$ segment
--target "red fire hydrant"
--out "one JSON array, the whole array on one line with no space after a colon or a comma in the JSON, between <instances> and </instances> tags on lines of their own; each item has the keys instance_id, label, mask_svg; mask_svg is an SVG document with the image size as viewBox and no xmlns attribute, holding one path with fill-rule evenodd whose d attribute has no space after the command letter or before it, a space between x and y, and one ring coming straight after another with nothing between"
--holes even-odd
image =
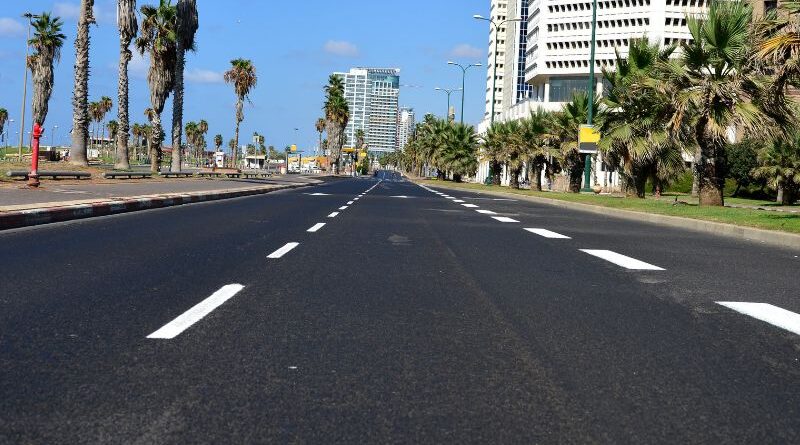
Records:
<instances>
[{"instance_id":1,"label":"red fire hydrant","mask_svg":"<svg viewBox=\"0 0 800 445\"><path fill-rule=\"evenodd\" d=\"M28 178L28 187L38 187L40 184L38 177L39 144L39 141L44 131L43 127L38 123L34 123L32 137L32 148L31 171Z\"/></svg>"}]
</instances>

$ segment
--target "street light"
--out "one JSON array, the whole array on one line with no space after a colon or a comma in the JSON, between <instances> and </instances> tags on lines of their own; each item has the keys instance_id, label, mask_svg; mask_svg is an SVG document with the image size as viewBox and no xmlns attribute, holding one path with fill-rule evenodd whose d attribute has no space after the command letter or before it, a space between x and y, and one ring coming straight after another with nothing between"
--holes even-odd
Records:
<instances>
[{"instance_id":1,"label":"street light","mask_svg":"<svg viewBox=\"0 0 800 445\"><path fill-rule=\"evenodd\" d=\"M456 92L463 91L462 89L446 89L438 87L436 87L435 90L444 92L447 96L447 111L446 115L448 120L449 120L450 105L451 104L450 100L451 96L452 93Z\"/></svg>"},{"instance_id":2,"label":"street light","mask_svg":"<svg viewBox=\"0 0 800 445\"><path fill-rule=\"evenodd\" d=\"M55 148L57 145L56 135L56 131L59 127L58 125L54 125L53 128L51 139L52 144Z\"/></svg>"},{"instance_id":3,"label":"street light","mask_svg":"<svg viewBox=\"0 0 800 445\"><path fill-rule=\"evenodd\" d=\"M462 90L461 122L463 125L464 120L464 116L465 82L466 72L469 68L474 67L479 67L484 66L480 63L478 63L467 65L466 67L458 63L452 61L448 61L447 64L459 67L462 71L462 87L461 92ZM448 111L449 114L449 108Z\"/></svg>"},{"instance_id":4,"label":"street light","mask_svg":"<svg viewBox=\"0 0 800 445\"><path fill-rule=\"evenodd\" d=\"M491 110L490 123L494 123L495 117L495 109L497 70L497 59L500 27L509 22L521 22L523 19L507 19L498 23L493 19L484 17L477 14L472 17L477 20L481 20L489 22L495 30L494 43L494 58L493 62L494 68L492 92L492 99Z\"/></svg>"},{"instance_id":5,"label":"street light","mask_svg":"<svg viewBox=\"0 0 800 445\"><path fill-rule=\"evenodd\" d=\"M24 138L23 131L25 124L25 118L27 94L27 86L28 70L27 63L29 56L29 48L30 34L32 25L32 21L35 17L37 19L41 17L30 13L26 13L22 16L28 20L28 36L25 42L26 46L26 55L24 65L24 80L23 85L22 108L20 126L20 133L18 155L19 162L22 162L22 154Z\"/></svg>"}]
</instances>

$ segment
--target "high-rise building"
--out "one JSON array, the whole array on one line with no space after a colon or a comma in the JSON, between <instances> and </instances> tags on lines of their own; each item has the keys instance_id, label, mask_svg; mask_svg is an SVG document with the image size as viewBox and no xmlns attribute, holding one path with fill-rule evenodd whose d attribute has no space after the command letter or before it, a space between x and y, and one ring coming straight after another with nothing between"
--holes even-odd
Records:
<instances>
[{"instance_id":1,"label":"high-rise building","mask_svg":"<svg viewBox=\"0 0 800 445\"><path fill-rule=\"evenodd\" d=\"M415 113L413 109L414 108L402 107L398 114L397 133L397 150L402 150L408 142L415 129Z\"/></svg>"},{"instance_id":2,"label":"high-rise building","mask_svg":"<svg viewBox=\"0 0 800 445\"><path fill-rule=\"evenodd\" d=\"M354 68L346 73L333 73L344 80L345 88L345 97L350 108L350 120L345 132L347 138L346 145L352 146L356 139L355 135L358 130L363 130L370 151L382 152L395 150L397 143L398 102L399 98L399 69L389 68Z\"/></svg>"}]
</instances>

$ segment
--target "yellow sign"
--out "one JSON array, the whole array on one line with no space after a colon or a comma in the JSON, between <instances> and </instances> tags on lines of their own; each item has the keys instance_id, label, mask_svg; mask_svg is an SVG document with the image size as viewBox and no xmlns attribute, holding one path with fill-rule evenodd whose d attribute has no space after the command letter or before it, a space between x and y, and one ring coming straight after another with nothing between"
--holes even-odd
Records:
<instances>
[{"instance_id":1,"label":"yellow sign","mask_svg":"<svg viewBox=\"0 0 800 445\"><path fill-rule=\"evenodd\" d=\"M291 145L291 150L292 152L296 152L297 150L297 145L293 145L295 144Z\"/></svg>"},{"instance_id":2,"label":"yellow sign","mask_svg":"<svg viewBox=\"0 0 800 445\"><path fill-rule=\"evenodd\" d=\"M584 143L596 144L600 142L601 136L600 132L593 126L581 125L579 135L579 142L583 144Z\"/></svg>"},{"instance_id":3,"label":"yellow sign","mask_svg":"<svg viewBox=\"0 0 800 445\"><path fill-rule=\"evenodd\" d=\"M355 149L350 147L346 147L342 149L342 152L347 153L351 153L355 152Z\"/></svg>"}]
</instances>

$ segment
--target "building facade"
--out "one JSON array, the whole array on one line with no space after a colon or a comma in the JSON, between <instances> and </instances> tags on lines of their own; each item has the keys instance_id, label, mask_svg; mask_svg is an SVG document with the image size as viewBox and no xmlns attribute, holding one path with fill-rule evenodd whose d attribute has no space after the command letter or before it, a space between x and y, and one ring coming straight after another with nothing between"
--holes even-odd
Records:
<instances>
[{"instance_id":1,"label":"building facade","mask_svg":"<svg viewBox=\"0 0 800 445\"><path fill-rule=\"evenodd\" d=\"M397 143L396 150L402 150L408 142L415 129L415 113L413 109L414 108L402 107L398 113L397 134Z\"/></svg>"},{"instance_id":2,"label":"building facade","mask_svg":"<svg viewBox=\"0 0 800 445\"><path fill-rule=\"evenodd\" d=\"M370 151L379 152L393 151L396 147L398 133L397 129L399 105L400 79L400 70L392 68L353 68L348 72L333 73L344 80L345 88L345 97L350 108L350 120L345 131L346 139L346 146L352 146L356 140L355 134L359 130L364 131L366 142Z\"/></svg>"}]
</instances>

